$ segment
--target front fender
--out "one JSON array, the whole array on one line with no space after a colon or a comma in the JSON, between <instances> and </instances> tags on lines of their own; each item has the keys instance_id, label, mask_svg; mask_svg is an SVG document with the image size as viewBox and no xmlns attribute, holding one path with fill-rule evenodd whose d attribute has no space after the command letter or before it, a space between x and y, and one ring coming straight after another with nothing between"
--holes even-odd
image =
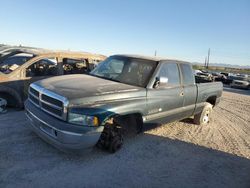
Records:
<instances>
[{"instance_id":1,"label":"front fender","mask_svg":"<svg viewBox=\"0 0 250 188\"><path fill-rule=\"evenodd\" d=\"M125 115L138 113L142 115L146 115L146 97L142 97L144 98L138 98L128 99L120 101L111 101L103 103L88 105L89 106L74 107L69 109L69 112L84 114L98 117L101 125L103 125L105 121L111 117L122 115Z\"/></svg>"}]
</instances>

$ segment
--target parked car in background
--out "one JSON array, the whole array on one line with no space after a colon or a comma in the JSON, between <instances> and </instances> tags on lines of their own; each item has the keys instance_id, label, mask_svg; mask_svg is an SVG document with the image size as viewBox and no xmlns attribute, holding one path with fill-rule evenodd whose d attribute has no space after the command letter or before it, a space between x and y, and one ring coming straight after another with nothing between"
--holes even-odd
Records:
<instances>
[{"instance_id":1,"label":"parked car in background","mask_svg":"<svg viewBox=\"0 0 250 188\"><path fill-rule=\"evenodd\" d=\"M232 73L224 72L220 72L220 74L227 76L226 77L234 75Z\"/></svg>"},{"instance_id":2,"label":"parked car in background","mask_svg":"<svg viewBox=\"0 0 250 188\"><path fill-rule=\"evenodd\" d=\"M230 86L233 88L248 89L250 89L250 83L248 81L238 80L233 80Z\"/></svg>"},{"instance_id":3,"label":"parked car in background","mask_svg":"<svg viewBox=\"0 0 250 188\"><path fill-rule=\"evenodd\" d=\"M233 82L234 78L234 76L232 75L228 76L227 76L225 80L224 79L223 84L229 85Z\"/></svg>"},{"instance_id":4,"label":"parked car in background","mask_svg":"<svg viewBox=\"0 0 250 188\"><path fill-rule=\"evenodd\" d=\"M51 51L35 49L18 49L9 49L8 53L5 53L5 55L0 57L0 98L7 100L8 105L21 108L25 99L27 98L27 94L28 88L31 83L35 81L54 76L69 74L83 74L87 73L93 69L99 62L104 60L106 57L102 55L87 53L80 52L58 51Z\"/></svg>"},{"instance_id":5,"label":"parked car in background","mask_svg":"<svg viewBox=\"0 0 250 188\"><path fill-rule=\"evenodd\" d=\"M227 77L224 75L218 72L211 72L211 73L213 77L214 81L218 81L223 82L225 81Z\"/></svg>"},{"instance_id":6,"label":"parked car in background","mask_svg":"<svg viewBox=\"0 0 250 188\"><path fill-rule=\"evenodd\" d=\"M246 89L250 89L250 82L248 76L249 75L239 75L235 77L234 78L231 84L229 85L233 88Z\"/></svg>"},{"instance_id":7,"label":"parked car in background","mask_svg":"<svg viewBox=\"0 0 250 188\"><path fill-rule=\"evenodd\" d=\"M194 70L194 75L196 75L200 73L202 73L202 71L200 70Z\"/></svg>"},{"instance_id":8,"label":"parked car in background","mask_svg":"<svg viewBox=\"0 0 250 188\"><path fill-rule=\"evenodd\" d=\"M28 50L38 51L42 52L43 50L43 52L48 51L46 52L50 51L45 49L32 47L22 46L16 46L4 45L0 45L0 59L3 56L8 57L5 55L9 55L18 53L19 51Z\"/></svg>"},{"instance_id":9,"label":"parked car in background","mask_svg":"<svg viewBox=\"0 0 250 188\"><path fill-rule=\"evenodd\" d=\"M214 81L214 79L212 75L213 74L211 74L207 72L197 72L195 76L195 79L197 83L201 83L212 82Z\"/></svg>"}]
</instances>

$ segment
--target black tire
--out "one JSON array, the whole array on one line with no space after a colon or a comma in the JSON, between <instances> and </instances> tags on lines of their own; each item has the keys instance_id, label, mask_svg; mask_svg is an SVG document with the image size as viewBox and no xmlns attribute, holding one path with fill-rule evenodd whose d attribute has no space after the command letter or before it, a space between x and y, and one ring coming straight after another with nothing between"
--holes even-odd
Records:
<instances>
[{"instance_id":1,"label":"black tire","mask_svg":"<svg viewBox=\"0 0 250 188\"><path fill-rule=\"evenodd\" d=\"M9 106L14 107L18 109L22 109L23 107L23 102L20 95L14 90L8 87L2 86L0 86L0 97L6 100L7 100L7 106Z\"/></svg>"},{"instance_id":2,"label":"black tire","mask_svg":"<svg viewBox=\"0 0 250 188\"><path fill-rule=\"evenodd\" d=\"M101 149L108 150L109 146L109 142L110 136L109 130L105 129L104 130L101 135L99 140L96 146Z\"/></svg>"},{"instance_id":3,"label":"black tire","mask_svg":"<svg viewBox=\"0 0 250 188\"><path fill-rule=\"evenodd\" d=\"M207 125L209 123L210 119L210 115L212 111L212 107L213 107L211 104L206 102L206 103L202 111L203 112L201 112L198 114L194 115L194 123L198 125Z\"/></svg>"},{"instance_id":4,"label":"black tire","mask_svg":"<svg viewBox=\"0 0 250 188\"><path fill-rule=\"evenodd\" d=\"M104 129L96 146L101 149L109 151L110 153L114 153L122 148L124 137L127 138L132 137L136 135L142 131L143 122L141 117L136 115L133 116L129 115L127 116L122 116L114 118L112 123L106 123L104 127Z\"/></svg>"},{"instance_id":5,"label":"black tire","mask_svg":"<svg viewBox=\"0 0 250 188\"><path fill-rule=\"evenodd\" d=\"M117 125L107 123L105 126L103 131L97 144L95 145L99 148L111 152L109 153L114 153L120 149L122 147L123 143L123 137L121 133L121 131L117 126Z\"/></svg>"},{"instance_id":6,"label":"black tire","mask_svg":"<svg viewBox=\"0 0 250 188\"><path fill-rule=\"evenodd\" d=\"M114 137L111 142L109 147L109 151L110 153L114 153L119 150L122 146L123 144L123 140L122 136L118 135Z\"/></svg>"}]
</instances>

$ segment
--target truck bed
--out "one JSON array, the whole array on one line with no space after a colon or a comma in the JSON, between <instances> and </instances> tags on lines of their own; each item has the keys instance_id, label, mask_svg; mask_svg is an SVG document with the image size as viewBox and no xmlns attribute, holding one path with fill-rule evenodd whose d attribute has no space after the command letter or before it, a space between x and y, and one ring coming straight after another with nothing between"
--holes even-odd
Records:
<instances>
[{"instance_id":1,"label":"truck bed","mask_svg":"<svg viewBox=\"0 0 250 188\"><path fill-rule=\"evenodd\" d=\"M207 83L198 83L196 84L197 88L197 95L196 104L195 113L196 113L202 110L203 107L205 102L209 101L212 104L214 104L214 106L218 104L220 100L222 93L223 88L223 84L220 82L209 82Z\"/></svg>"}]
</instances>

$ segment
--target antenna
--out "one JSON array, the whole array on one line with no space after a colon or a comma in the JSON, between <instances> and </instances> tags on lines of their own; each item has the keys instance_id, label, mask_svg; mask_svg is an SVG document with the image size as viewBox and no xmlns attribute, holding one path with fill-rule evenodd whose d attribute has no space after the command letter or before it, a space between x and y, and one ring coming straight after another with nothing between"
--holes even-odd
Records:
<instances>
[{"instance_id":1,"label":"antenna","mask_svg":"<svg viewBox=\"0 0 250 188\"><path fill-rule=\"evenodd\" d=\"M157 50L155 50L154 56L157 56Z\"/></svg>"}]
</instances>

